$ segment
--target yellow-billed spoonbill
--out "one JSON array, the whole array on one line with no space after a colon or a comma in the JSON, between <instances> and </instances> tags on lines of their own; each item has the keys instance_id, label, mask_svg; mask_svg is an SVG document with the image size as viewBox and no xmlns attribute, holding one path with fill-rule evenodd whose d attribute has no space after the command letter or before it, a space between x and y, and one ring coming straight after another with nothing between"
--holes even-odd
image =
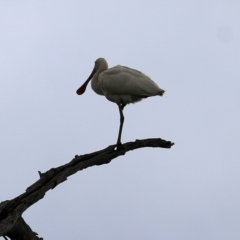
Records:
<instances>
[{"instance_id":1,"label":"yellow-billed spoonbill","mask_svg":"<svg viewBox=\"0 0 240 240\"><path fill-rule=\"evenodd\" d=\"M130 103L134 103L140 101L144 98L155 96L162 96L165 91L157 86L158 85L140 71L123 66L119 65L108 69L108 64L104 58L99 58L95 61L95 65L92 72L88 78L82 86L77 90L77 94L80 95L84 93L89 82L92 78L91 85L92 89L99 95L104 95L108 100L113 102L117 104L119 109L120 115L120 124L118 137L117 142L117 147L118 149L122 147L121 140L122 129L124 121L123 109L126 105Z\"/></svg>"}]
</instances>

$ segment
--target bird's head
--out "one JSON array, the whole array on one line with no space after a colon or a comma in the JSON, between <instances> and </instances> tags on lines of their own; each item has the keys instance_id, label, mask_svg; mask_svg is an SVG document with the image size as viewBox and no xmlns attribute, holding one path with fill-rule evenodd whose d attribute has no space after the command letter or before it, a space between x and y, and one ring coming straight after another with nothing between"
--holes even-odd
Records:
<instances>
[{"instance_id":1,"label":"bird's head","mask_svg":"<svg viewBox=\"0 0 240 240\"><path fill-rule=\"evenodd\" d=\"M99 58L95 61L95 65L92 71L92 72L88 78L84 83L76 92L78 95L82 95L84 93L89 82L93 77L95 73L99 73L98 74L108 69L108 65L105 59L103 58Z\"/></svg>"}]
</instances>

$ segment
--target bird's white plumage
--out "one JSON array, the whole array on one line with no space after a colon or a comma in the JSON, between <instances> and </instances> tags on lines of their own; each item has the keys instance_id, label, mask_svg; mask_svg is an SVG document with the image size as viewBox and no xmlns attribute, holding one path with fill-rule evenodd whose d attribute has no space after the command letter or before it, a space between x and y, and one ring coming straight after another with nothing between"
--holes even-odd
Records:
<instances>
[{"instance_id":1,"label":"bird's white plumage","mask_svg":"<svg viewBox=\"0 0 240 240\"><path fill-rule=\"evenodd\" d=\"M117 66L106 70L99 74L98 78L98 82L100 85L103 93L108 100L121 104L121 103L126 104L133 103L139 101L143 98L149 97L151 96L162 95L163 90L158 87L151 79L139 71L127 67L121 66Z\"/></svg>"},{"instance_id":2,"label":"bird's white plumage","mask_svg":"<svg viewBox=\"0 0 240 240\"><path fill-rule=\"evenodd\" d=\"M139 71L131 68L119 65L108 69L108 64L104 58L99 58L95 61L95 65L93 70L89 77L83 85L77 90L77 94L83 94L87 86L88 82L92 79L91 84L92 88L97 94L101 95L105 95L109 100L114 102L118 104L124 104L133 103L139 101L143 98L159 95L160 97L166 92L162 89L146 75ZM121 97L121 101L119 100Z\"/></svg>"}]
</instances>

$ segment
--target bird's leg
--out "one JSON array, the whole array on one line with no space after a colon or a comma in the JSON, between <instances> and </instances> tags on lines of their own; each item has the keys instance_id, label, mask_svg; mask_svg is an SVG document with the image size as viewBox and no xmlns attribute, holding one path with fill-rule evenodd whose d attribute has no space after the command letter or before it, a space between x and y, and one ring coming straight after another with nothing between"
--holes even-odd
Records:
<instances>
[{"instance_id":1,"label":"bird's leg","mask_svg":"<svg viewBox=\"0 0 240 240\"><path fill-rule=\"evenodd\" d=\"M123 128L124 118L123 112L122 110L124 106L122 105L118 105L120 116L120 124L118 137L117 142L117 149L123 148L123 146L121 142L122 126Z\"/></svg>"},{"instance_id":2,"label":"bird's leg","mask_svg":"<svg viewBox=\"0 0 240 240\"><path fill-rule=\"evenodd\" d=\"M126 105L127 104L121 104L121 109L123 110Z\"/></svg>"}]
</instances>

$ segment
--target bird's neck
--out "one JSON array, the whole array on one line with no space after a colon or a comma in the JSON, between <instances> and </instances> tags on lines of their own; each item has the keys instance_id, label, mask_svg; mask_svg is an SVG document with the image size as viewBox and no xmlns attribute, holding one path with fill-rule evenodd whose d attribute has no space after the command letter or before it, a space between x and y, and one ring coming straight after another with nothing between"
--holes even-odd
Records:
<instances>
[{"instance_id":1,"label":"bird's neck","mask_svg":"<svg viewBox=\"0 0 240 240\"><path fill-rule=\"evenodd\" d=\"M99 94L100 95L104 95L102 91L101 85L99 83L98 77L99 73L97 72L96 72L93 77L91 81L91 86L95 93Z\"/></svg>"},{"instance_id":2,"label":"bird's neck","mask_svg":"<svg viewBox=\"0 0 240 240\"><path fill-rule=\"evenodd\" d=\"M98 77L100 76L98 75L108 69L108 65L106 61L104 62L102 62L102 63L98 68L92 79L91 84L92 88L96 93L100 95L104 95L103 91L102 90L101 85L100 85Z\"/></svg>"}]
</instances>

